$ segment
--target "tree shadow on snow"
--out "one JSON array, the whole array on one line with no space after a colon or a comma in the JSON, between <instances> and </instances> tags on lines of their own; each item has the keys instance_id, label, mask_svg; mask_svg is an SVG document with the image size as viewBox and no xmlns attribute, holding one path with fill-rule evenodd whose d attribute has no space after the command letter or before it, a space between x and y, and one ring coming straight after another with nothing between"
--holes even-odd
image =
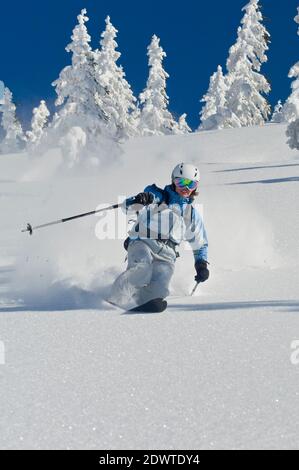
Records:
<instances>
[{"instance_id":1,"label":"tree shadow on snow","mask_svg":"<svg viewBox=\"0 0 299 470\"><path fill-rule=\"evenodd\" d=\"M299 163L296 163L292 164L283 164L275 165L261 166L257 166L238 168L231 169L217 170L212 173L222 173L240 171L244 171L260 169L266 169L290 167L299 166Z\"/></svg>"},{"instance_id":2,"label":"tree shadow on snow","mask_svg":"<svg viewBox=\"0 0 299 470\"><path fill-rule=\"evenodd\" d=\"M273 179L258 180L239 182L231 183L227 183L224 185L239 185L258 184L256 183L263 184L283 183L292 182L299 182L299 177L296 176L294 177L281 178Z\"/></svg>"},{"instance_id":3,"label":"tree shadow on snow","mask_svg":"<svg viewBox=\"0 0 299 470\"><path fill-rule=\"evenodd\" d=\"M250 309L254 309L265 308L269 307L280 311L287 312L299 312L299 300L289 301L281 300L276 301L251 301L229 302L224 302L205 304L177 304L169 305L169 309L177 310L193 311L191 312L198 311L205 312L212 311L227 310Z\"/></svg>"}]
</instances>

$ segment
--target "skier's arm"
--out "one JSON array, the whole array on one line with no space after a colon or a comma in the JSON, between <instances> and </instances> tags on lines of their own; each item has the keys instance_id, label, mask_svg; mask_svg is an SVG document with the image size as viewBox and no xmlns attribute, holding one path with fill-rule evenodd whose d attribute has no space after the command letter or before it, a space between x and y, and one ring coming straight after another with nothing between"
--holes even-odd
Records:
<instances>
[{"instance_id":1,"label":"skier's arm","mask_svg":"<svg viewBox=\"0 0 299 470\"><path fill-rule=\"evenodd\" d=\"M194 208L192 208L192 212L190 228L189 226L188 231L188 240L193 250L194 257L195 263L202 261L208 262L208 240L206 230L201 216L198 211Z\"/></svg>"},{"instance_id":2,"label":"skier's arm","mask_svg":"<svg viewBox=\"0 0 299 470\"><path fill-rule=\"evenodd\" d=\"M189 242L192 247L195 261L194 265L196 272L195 280L197 283L201 282L205 282L209 278L208 259L208 242L207 235L202 218L195 208L192 208L191 219L191 223L189 229L189 237L190 234L194 235L189 238Z\"/></svg>"},{"instance_id":3,"label":"skier's arm","mask_svg":"<svg viewBox=\"0 0 299 470\"><path fill-rule=\"evenodd\" d=\"M127 198L122 204L122 209L126 212L136 212L140 210L142 206L153 204L158 204L162 202L163 198L163 194L155 184L146 187L143 192L135 196Z\"/></svg>"}]
</instances>

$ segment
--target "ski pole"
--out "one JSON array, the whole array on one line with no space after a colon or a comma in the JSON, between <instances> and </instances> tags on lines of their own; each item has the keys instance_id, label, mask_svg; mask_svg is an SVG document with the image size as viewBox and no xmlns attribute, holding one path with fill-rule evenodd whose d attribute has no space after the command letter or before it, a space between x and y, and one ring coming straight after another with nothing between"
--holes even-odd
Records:
<instances>
[{"instance_id":1,"label":"ski pole","mask_svg":"<svg viewBox=\"0 0 299 470\"><path fill-rule=\"evenodd\" d=\"M194 296L193 295L195 292L199 284L199 282L197 282L194 287L190 295L190 296Z\"/></svg>"},{"instance_id":2,"label":"ski pole","mask_svg":"<svg viewBox=\"0 0 299 470\"><path fill-rule=\"evenodd\" d=\"M32 226L29 222L27 225L26 229L23 229L22 232L27 232L31 235L33 234L33 230L35 230L57 224L63 223L79 218L92 215L101 212L118 208L122 204L115 204L108 207L102 209L96 210L66 218L36 226Z\"/></svg>"}]
</instances>

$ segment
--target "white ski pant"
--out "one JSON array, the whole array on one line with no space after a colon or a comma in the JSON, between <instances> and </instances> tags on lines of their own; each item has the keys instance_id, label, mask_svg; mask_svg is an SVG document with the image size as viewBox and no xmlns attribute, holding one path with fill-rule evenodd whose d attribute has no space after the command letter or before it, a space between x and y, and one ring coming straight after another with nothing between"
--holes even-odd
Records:
<instances>
[{"instance_id":1,"label":"white ski pant","mask_svg":"<svg viewBox=\"0 0 299 470\"><path fill-rule=\"evenodd\" d=\"M126 271L117 278L114 283L108 300L123 308L128 309L141 305L155 298L166 298L169 294L169 284L174 271L176 256L174 249L156 240L147 239L145 240L137 240L131 241L128 247L128 262Z\"/></svg>"}]
</instances>

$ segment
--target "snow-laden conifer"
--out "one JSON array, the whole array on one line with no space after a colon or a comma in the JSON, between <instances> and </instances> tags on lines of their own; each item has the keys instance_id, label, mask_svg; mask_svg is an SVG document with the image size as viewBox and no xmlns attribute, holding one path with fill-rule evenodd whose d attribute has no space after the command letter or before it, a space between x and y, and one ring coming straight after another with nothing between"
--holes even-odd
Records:
<instances>
[{"instance_id":1,"label":"snow-laden conifer","mask_svg":"<svg viewBox=\"0 0 299 470\"><path fill-rule=\"evenodd\" d=\"M281 100L279 100L274 108L274 109L271 120L272 123L280 123L285 122L285 118L284 107Z\"/></svg>"},{"instance_id":2,"label":"snow-laden conifer","mask_svg":"<svg viewBox=\"0 0 299 470\"><path fill-rule=\"evenodd\" d=\"M2 113L1 123L4 131L4 138L1 143L0 147L2 153L8 153L15 152L21 149L24 145L24 136L23 131L21 125L16 116L16 107L13 100L12 92L5 86L2 103L0 107L0 110Z\"/></svg>"},{"instance_id":3,"label":"snow-laden conifer","mask_svg":"<svg viewBox=\"0 0 299 470\"><path fill-rule=\"evenodd\" d=\"M286 103L285 108L285 112L286 118L289 124L288 125L286 133L288 138L287 142L292 149L299 149L299 61L290 69L289 77L294 79L291 86L292 88L292 92ZM297 24L299 24L299 6L298 8L298 13L294 19ZM299 27L297 33L299 36Z\"/></svg>"},{"instance_id":4,"label":"snow-laden conifer","mask_svg":"<svg viewBox=\"0 0 299 470\"><path fill-rule=\"evenodd\" d=\"M129 84L125 77L125 73L122 67L116 63L121 55L117 49L118 45L116 41L117 30L110 21L109 15L106 19L106 28L101 35L100 50L94 51L96 74L96 79L100 86L106 93L96 94L98 104L103 110L107 120L114 130L117 139L123 139L137 134L138 114L138 110L136 106L136 100Z\"/></svg>"},{"instance_id":5,"label":"snow-laden conifer","mask_svg":"<svg viewBox=\"0 0 299 470\"><path fill-rule=\"evenodd\" d=\"M155 35L153 35L150 45L148 47L149 67L149 75L146 87L140 95L141 108L140 121L139 127L142 135L160 135L177 133L178 126L172 115L168 110L169 99L166 92L166 81L169 76L163 67L163 60L166 54L160 45L160 39Z\"/></svg>"},{"instance_id":6,"label":"snow-laden conifer","mask_svg":"<svg viewBox=\"0 0 299 470\"><path fill-rule=\"evenodd\" d=\"M230 49L227 65L228 73L227 81L229 88L227 94L227 107L238 119L241 126L263 125L268 118L271 110L268 100L263 95L270 93L270 85L268 81L260 72L262 64L267 61L266 53L270 39L270 35L262 23L263 19L258 0L252 0L243 8L245 14L241 22L242 26L238 28L238 36L237 41Z\"/></svg>"},{"instance_id":7,"label":"snow-laden conifer","mask_svg":"<svg viewBox=\"0 0 299 470\"><path fill-rule=\"evenodd\" d=\"M86 159L88 154L88 161L98 165L101 158L106 158L105 149L110 148L110 141L114 136L104 107L107 92L99 82L97 78L97 66L95 53L91 49L89 36L86 25L88 18L84 8L78 16L78 23L74 29L71 37L72 41L65 49L72 54L71 64L63 69L58 78L53 84L56 88L57 96L56 105L60 107L54 115L49 132L49 140L52 139L54 144L58 144L63 149L68 148L68 166Z\"/></svg>"},{"instance_id":8,"label":"snow-laden conifer","mask_svg":"<svg viewBox=\"0 0 299 470\"><path fill-rule=\"evenodd\" d=\"M218 114L219 109L225 108L226 102L226 97L227 87L221 66L218 66L217 71L211 77L208 91L200 101L206 104L202 109L200 115L201 115L202 127L204 127L205 121L215 114Z\"/></svg>"},{"instance_id":9,"label":"snow-laden conifer","mask_svg":"<svg viewBox=\"0 0 299 470\"><path fill-rule=\"evenodd\" d=\"M29 142L29 147L36 147L41 141L50 113L48 109L44 100L41 100L39 106L33 109L33 115L31 123L31 130L26 133L28 144Z\"/></svg>"},{"instance_id":10,"label":"snow-laden conifer","mask_svg":"<svg viewBox=\"0 0 299 470\"><path fill-rule=\"evenodd\" d=\"M192 132L192 130L188 124L186 120L187 115L188 114L184 113L179 117L178 124L178 129L179 133L183 134L187 134Z\"/></svg>"},{"instance_id":11,"label":"snow-laden conifer","mask_svg":"<svg viewBox=\"0 0 299 470\"><path fill-rule=\"evenodd\" d=\"M71 65L65 67L61 72L58 79L53 82L57 94L56 105L61 107L57 113L53 123L55 127L63 127L66 131L73 126L80 126L91 134L95 135L102 132L105 116L95 97L101 91L97 83L95 76L95 70L94 57L89 43L91 39L89 35L85 23L89 21L84 8L78 16L78 23L74 29L71 37L72 41L65 49L72 54L72 61Z\"/></svg>"},{"instance_id":12,"label":"snow-laden conifer","mask_svg":"<svg viewBox=\"0 0 299 470\"><path fill-rule=\"evenodd\" d=\"M217 70L211 77L208 91L201 100L205 104L200 113L201 123L199 130L205 130L220 129L232 127L239 127L237 117L232 114L227 107L227 101L226 97L228 88L226 77L223 74L222 67L218 66Z\"/></svg>"}]
</instances>

